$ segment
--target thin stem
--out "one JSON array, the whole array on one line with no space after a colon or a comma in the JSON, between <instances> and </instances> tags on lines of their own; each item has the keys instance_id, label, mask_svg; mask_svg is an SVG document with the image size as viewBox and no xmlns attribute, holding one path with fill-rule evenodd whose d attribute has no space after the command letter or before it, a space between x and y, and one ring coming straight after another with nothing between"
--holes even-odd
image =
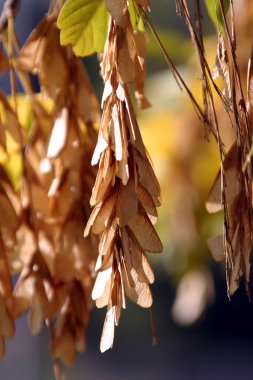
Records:
<instances>
[{"instance_id":1,"label":"thin stem","mask_svg":"<svg viewBox=\"0 0 253 380\"><path fill-rule=\"evenodd\" d=\"M17 106L16 93L17 95L16 80L14 66L14 62L15 56L14 58L13 40L14 20L11 14L9 15L8 16L8 52L9 56L10 74L11 92L13 100L14 100L14 107L16 113L17 111Z\"/></svg>"},{"instance_id":2,"label":"thin stem","mask_svg":"<svg viewBox=\"0 0 253 380\"><path fill-rule=\"evenodd\" d=\"M145 22L146 22L150 29L153 35L164 55L166 62L174 77L181 91L183 87L184 88L191 100L200 119L205 123L207 122L205 115L203 111L195 98L182 77L176 68L173 62L168 54L157 33L147 15L145 11L140 7L139 8L141 13Z\"/></svg>"}]
</instances>

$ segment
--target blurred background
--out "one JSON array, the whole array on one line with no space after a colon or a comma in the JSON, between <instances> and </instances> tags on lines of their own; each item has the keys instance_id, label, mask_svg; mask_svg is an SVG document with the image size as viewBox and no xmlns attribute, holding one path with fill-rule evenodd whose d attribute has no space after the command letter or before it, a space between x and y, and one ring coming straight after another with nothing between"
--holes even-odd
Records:
<instances>
[{"instance_id":1,"label":"blurred background","mask_svg":"<svg viewBox=\"0 0 253 380\"><path fill-rule=\"evenodd\" d=\"M153 106L148 111L137 111L144 141L152 158L161 185L163 202L157 229L164 245L164 254L150 257L157 280L152 287L154 298L153 312L157 336L157 344L153 347L149 312L128 302L127 309L122 315L120 325L117 329L113 350L102 355L99 351L99 344L105 311L94 309L91 314L87 340L87 353L78 357L72 369L63 369L68 380L95 379L147 380L155 378L174 380L252 379L253 367L253 305L248 301L243 283L230 302L227 296L224 263L216 263L207 249L206 238L222 233L222 215L207 215L204 204L219 167L218 151L214 141L206 141L204 128L199 122L187 97L179 90L165 64L163 57L151 35L149 35L148 60L148 73L146 85L146 94ZM49 336L46 330L37 338L31 337L25 317L17 322L17 331L14 339L8 343L6 356L0 364L0 378L4 380L23 378L27 380L54 380L48 345ZM152 20L165 46L197 99L201 100L201 88L194 51L183 20L176 16L174 0L158 0L152 2ZM235 5L236 9L239 59L245 77L252 39L253 9L251 0L236 0ZM22 0L20 12L17 18L17 30L22 42L28 37L29 33L47 11L49 0ZM204 12L204 27L206 35L206 54L211 67L214 63L216 51L216 36L211 22ZM99 67L95 56L85 61L97 94L101 97L102 82L98 74ZM233 139L233 131L221 108L217 107L224 140L229 148ZM1 87L8 88L8 78L3 77L0 81Z\"/></svg>"}]
</instances>

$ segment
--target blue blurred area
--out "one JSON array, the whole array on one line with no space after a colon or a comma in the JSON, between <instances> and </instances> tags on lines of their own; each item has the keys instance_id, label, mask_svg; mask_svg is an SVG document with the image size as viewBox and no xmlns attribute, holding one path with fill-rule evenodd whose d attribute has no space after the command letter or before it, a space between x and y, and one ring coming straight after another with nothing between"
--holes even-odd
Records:
<instances>
[{"instance_id":1,"label":"blue blurred area","mask_svg":"<svg viewBox=\"0 0 253 380\"><path fill-rule=\"evenodd\" d=\"M216 299L199 322L191 327L186 328L178 327L171 319L171 308L175 295L174 289L165 273L161 275L157 274L157 281L153 287L154 303L153 311L156 323L158 344L153 347L152 342L149 313L128 302L127 310L123 312L120 325L116 330L114 349L102 355L99 351L99 342L102 329L105 310L94 309L91 314L91 319L87 336L87 353L79 356L73 368L64 370L68 380L119 380L151 380L155 379L164 380L242 380L252 379L253 366L252 362L253 342L253 305L247 300L243 285L230 302L227 297L224 275L220 266L213 264L212 272L215 280ZM7 350L5 358L0 364L0 380L7 380L23 379L28 380L53 380L50 355L48 349L49 335L46 330L38 337L32 337L28 330L26 317L16 322L17 331L14 339L7 343ZM46 11L48 6L48 0L22 0L20 13L17 18L17 31L23 43L31 30L38 22ZM160 12L159 17L162 25L174 20L174 1L161 0L161 6L171 5L171 13ZM1 87L9 88L8 77L1 78ZM90 72L97 71L93 59L89 59L90 65ZM209 255L206 251L202 255Z\"/></svg>"},{"instance_id":2,"label":"blue blurred area","mask_svg":"<svg viewBox=\"0 0 253 380\"><path fill-rule=\"evenodd\" d=\"M123 311L119 327L116 331L116 337L114 346L112 350L102 355L99 351L99 341L103 323L104 310L92 310L87 340L88 345L86 353L78 357L74 366L70 369L63 369L67 379L72 380L80 380L84 379L105 380L151 380L155 378L174 380L226 380L252 379L252 356L253 344L252 323L253 309L252 304L248 302L243 289L238 292L230 303L227 298L223 275L217 270L216 277L217 297L216 302L207 312L200 323L191 328L179 328L171 321L171 305L174 295L168 279L158 280L153 288L155 302L153 311L155 316L158 342L156 346L151 346L151 333L149 316L148 312L137 307L129 302L126 311ZM0 379L11 380L22 378L29 380L53 380L50 356L48 350L48 332L46 331L38 337L31 337L24 319L17 322L17 332L15 338L8 344L6 358L0 363Z\"/></svg>"},{"instance_id":3,"label":"blue blurred area","mask_svg":"<svg viewBox=\"0 0 253 380\"><path fill-rule=\"evenodd\" d=\"M46 0L38 0L34 1L30 0L21 0L20 10L16 18L16 30L20 40L21 44L25 44L24 43L34 27L36 26L43 16L47 11L49 2ZM10 93L10 82L8 73L4 73L0 79L0 88L4 88L6 93ZM17 89L19 92L22 90L21 86L19 82L17 82ZM2 0L1 8L2 10L2 4L5 2ZM34 83L36 87L37 85L36 80Z\"/></svg>"},{"instance_id":4,"label":"blue blurred area","mask_svg":"<svg viewBox=\"0 0 253 380\"><path fill-rule=\"evenodd\" d=\"M47 11L49 6L49 0L21 0L21 5L20 10L16 18L16 30L20 40L22 46L26 40L35 26L40 22ZM86 67L90 75L95 78L95 82L94 87L97 95L101 94L102 88L102 81L99 75L99 65L97 59L93 56L85 59ZM4 89L6 93L10 94L10 79L8 73L4 73L0 78L0 88ZM36 77L33 77L32 79L35 90L39 92L39 85ZM17 91L22 93L22 88L17 78ZM2 9L3 0L1 0L1 5L0 9Z\"/></svg>"}]
</instances>

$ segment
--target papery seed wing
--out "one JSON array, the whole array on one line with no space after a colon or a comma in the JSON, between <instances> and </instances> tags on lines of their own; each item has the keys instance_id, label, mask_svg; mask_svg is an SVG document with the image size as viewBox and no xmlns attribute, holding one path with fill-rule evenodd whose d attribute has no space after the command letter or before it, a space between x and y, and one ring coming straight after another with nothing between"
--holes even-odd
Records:
<instances>
[{"instance_id":1,"label":"papery seed wing","mask_svg":"<svg viewBox=\"0 0 253 380\"><path fill-rule=\"evenodd\" d=\"M103 255L104 256L106 255L108 251L110 251L116 237L117 225L116 219L115 218L110 227L111 228L106 228L101 238L99 245L99 253Z\"/></svg>"},{"instance_id":2,"label":"papery seed wing","mask_svg":"<svg viewBox=\"0 0 253 380\"><path fill-rule=\"evenodd\" d=\"M69 367L73 365L76 353L75 350L75 344L74 337L71 332L66 329L62 332L58 345L59 343L59 356L65 365Z\"/></svg>"},{"instance_id":3,"label":"papery seed wing","mask_svg":"<svg viewBox=\"0 0 253 380\"><path fill-rule=\"evenodd\" d=\"M120 37L120 47L118 50L118 71L119 81L123 84L129 84L134 82L135 78L135 70L134 61L132 57L131 56L126 35L122 33ZM134 49L134 53L136 54L136 49Z\"/></svg>"},{"instance_id":4,"label":"papery seed wing","mask_svg":"<svg viewBox=\"0 0 253 380\"><path fill-rule=\"evenodd\" d=\"M49 29L54 21L56 21L56 14L52 15L49 15L43 19L36 29L35 28L28 38L24 46L21 50L20 54L18 58L17 63L18 68L22 70L29 71L35 74L38 73L39 66L42 61L42 57L43 55L46 42L46 38L45 37Z\"/></svg>"},{"instance_id":5,"label":"papery seed wing","mask_svg":"<svg viewBox=\"0 0 253 380\"><path fill-rule=\"evenodd\" d=\"M0 286L2 295L7 298L12 296L12 281L10 273L10 271L5 251L1 235L0 237Z\"/></svg>"},{"instance_id":6,"label":"papery seed wing","mask_svg":"<svg viewBox=\"0 0 253 380\"><path fill-rule=\"evenodd\" d=\"M128 17L129 17L127 13L128 8L127 7L127 2L124 0L106 0L106 7L110 14L117 24L118 25L122 28L125 28L127 25Z\"/></svg>"},{"instance_id":7,"label":"papery seed wing","mask_svg":"<svg viewBox=\"0 0 253 380\"><path fill-rule=\"evenodd\" d=\"M125 291L128 298L133 302L144 308L148 308L152 306L153 300L152 294L151 292L148 284L139 282L138 280L138 276L135 270L132 271L132 276L135 284L134 287L130 287L125 281Z\"/></svg>"},{"instance_id":8,"label":"papery seed wing","mask_svg":"<svg viewBox=\"0 0 253 380\"><path fill-rule=\"evenodd\" d=\"M2 193L0 193L0 226L14 230L16 230L17 229L19 224L19 220L18 216L17 216L13 206L6 194Z\"/></svg>"},{"instance_id":9,"label":"papery seed wing","mask_svg":"<svg viewBox=\"0 0 253 380\"><path fill-rule=\"evenodd\" d=\"M218 37L217 52L215 64L215 73L214 78L218 76L222 77L225 83L225 91L224 89L226 99L231 102L232 95L231 92L231 83L229 69L229 64L227 52L224 38L222 33L219 30Z\"/></svg>"},{"instance_id":10,"label":"papery seed wing","mask_svg":"<svg viewBox=\"0 0 253 380\"><path fill-rule=\"evenodd\" d=\"M112 138L114 142L115 150L115 157L117 161L121 161L122 159L123 151L122 140L121 131L120 118L118 112L118 108L116 104L114 104L112 108L112 119L113 121L112 126L113 124L112 133Z\"/></svg>"},{"instance_id":11,"label":"papery seed wing","mask_svg":"<svg viewBox=\"0 0 253 380\"><path fill-rule=\"evenodd\" d=\"M4 340L0 335L0 359L2 359L4 357L5 353L5 344Z\"/></svg>"},{"instance_id":12,"label":"papery seed wing","mask_svg":"<svg viewBox=\"0 0 253 380\"><path fill-rule=\"evenodd\" d=\"M75 61L77 83L76 84L77 88L76 105L77 112L79 117L81 117L84 122L100 122L101 117L99 104L91 83L87 74L86 70L82 61L78 60Z\"/></svg>"},{"instance_id":13,"label":"papery seed wing","mask_svg":"<svg viewBox=\"0 0 253 380\"><path fill-rule=\"evenodd\" d=\"M96 304L97 308L102 308L108 305L109 300L111 292L111 277L106 284L104 290L103 294L98 298L96 300Z\"/></svg>"},{"instance_id":14,"label":"papery seed wing","mask_svg":"<svg viewBox=\"0 0 253 380\"><path fill-rule=\"evenodd\" d=\"M143 157L137 152L136 155L136 161L138 166L138 170L139 178L141 185L148 190L148 191L152 196L153 197L160 197L160 187L157 179L153 169L148 159Z\"/></svg>"},{"instance_id":15,"label":"papery seed wing","mask_svg":"<svg viewBox=\"0 0 253 380\"><path fill-rule=\"evenodd\" d=\"M3 297L0 292L0 336L7 338L11 338L14 336L15 330L15 326L11 318L6 305L4 297Z\"/></svg>"},{"instance_id":16,"label":"papery seed wing","mask_svg":"<svg viewBox=\"0 0 253 380\"><path fill-rule=\"evenodd\" d=\"M247 82L247 97L248 105L252 110L253 108L253 47L252 45L251 56L248 63L248 67Z\"/></svg>"},{"instance_id":17,"label":"papery seed wing","mask_svg":"<svg viewBox=\"0 0 253 380\"><path fill-rule=\"evenodd\" d=\"M250 275L251 261L250 256L251 258L252 240L252 232L251 228L250 223L247 216L247 212L245 212L243 217L244 233L244 240L243 238L244 244L244 250L243 254L244 260L244 274L246 282L249 283L250 279Z\"/></svg>"},{"instance_id":18,"label":"papery seed wing","mask_svg":"<svg viewBox=\"0 0 253 380\"><path fill-rule=\"evenodd\" d=\"M108 146L108 142L105 139L102 133L99 133L98 138L97 144L94 151L91 163L91 165L95 165L99 162L101 154L103 153Z\"/></svg>"},{"instance_id":19,"label":"papery seed wing","mask_svg":"<svg viewBox=\"0 0 253 380\"><path fill-rule=\"evenodd\" d=\"M126 118L129 131L130 135L130 139L132 144L140 154L144 157L146 157L146 153L145 149L140 132L137 122L135 114L128 95L126 92L125 102L126 106Z\"/></svg>"},{"instance_id":20,"label":"papery seed wing","mask_svg":"<svg viewBox=\"0 0 253 380\"><path fill-rule=\"evenodd\" d=\"M133 179L131 178L126 185L120 184L116 210L116 215L119 221L119 226L122 227L127 225L132 218L136 215L137 211L137 195L135 189L135 185Z\"/></svg>"},{"instance_id":21,"label":"papery seed wing","mask_svg":"<svg viewBox=\"0 0 253 380\"><path fill-rule=\"evenodd\" d=\"M152 197L148 191L143 187L140 184L137 189L138 198L141 203L142 207L144 208L148 215L153 225L156 223L158 215L157 212L156 206Z\"/></svg>"},{"instance_id":22,"label":"papery seed wing","mask_svg":"<svg viewBox=\"0 0 253 380\"><path fill-rule=\"evenodd\" d=\"M9 61L3 51L0 51L0 72L1 74L9 68Z\"/></svg>"},{"instance_id":23,"label":"papery seed wing","mask_svg":"<svg viewBox=\"0 0 253 380\"><path fill-rule=\"evenodd\" d=\"M10 134L17 144L21 145L21 141L23 132L21 125L19 123L17 116L12 109L3 93L0 90L0 104L1 102L4 110L5 121L3 124L6 129Z\"/></svg>"},{"instance_id":24,"label":"papery seed wing","mask_svg":"<svg viewBox=\"0 0 253 380\"><path fill-rule=\"evenodd\" d=\"M146 75L146 53L147 37L145 32L142 32L138 30L135 30L134 35L134 39L137 50L137 54L135 58L135 70L136 74L135 79L135 96L139 106L139 108L144 109L149 108L151 105L144 93L144 83Z\"/></svg>"},{"instance_id":25,"label":"papery seed wing","mask_svg":"<svg viewBox=\"0 0 253 380\"><path fill-rule=\"evenodd\" d=\"M102 155L100 162L98 174L96 178L96 181L92 191L92 194L90 202L91 206L93 206L103 200L110 186L114 180L115 176L115 168L114 164L111 164L111 153L109 149L107 149Z\"/></svg>"},{"instance_id":26,"label":"papery seed wing","mask_svg":"<svg viewBox=\"0 0 253 380\"><path fill-rule=\"evenodd\" d=\"M107 283L110 279L112 274L112 267L108 267L110 268L103 270L98 273L97 277L92 293L92 299L95 300L99 298L103 294Z\"/></svg>"},{"instance_id":27,"label":"papery seed wing","mask_svg":"<svg viewBox=\"0 0 253 380\"><path fill-rule=\"evenodd\" d=\"M32 335L38 335L40 332L42 327L43 321L43 316L41 308L40 299L35 296L32 298L31 309L28 320L29 326L30 332L31 330Z\"/></svg>"},{"instance_id":28,"label":"papery seed wing","mask_svg":"<svg viewBox=\"0 0 253 380\"><path fill-rule=\"evenodd\" d=\"M118 194L114 193L112 195L108 197L101 207L97 213L95 218L92 224L92 231L94 234L98 234L102 232L107 225L109 220L111 217L114 211L114 207L116 207L116 201L117 195Z\"/></svg>"},{"instance_id":29,"label":"papery seed wing","mask_svg":"<svg viewBox=\"0 0 253 380\"><path fill-rule=\"evenodd\" d=\"M135 0L136 3L142 6L145 10L149 10L150 8L150 1L148 0Z\"/></svg>"},{"instance_id":30,"label":"papery seed wing","mask_svg":"<svg viewBox=\"0 0 253 380\"><path fill-rule=\"evenodd\" d=\"M67 108L63 108L60 114L56 119L52 130L49 142L47 152L47 157L52 158L53 158L57 157L64 147L66 143L67 138L68 122L68 110Z\"/></svg>"},{"instance_id":31,"label":"papery seed wing","mask_svg":"<svg viewBox=\"0 0 253 380\"><path fill-rule=\"evenodd\" d=\"M128 234L126 228L122 228L121 230L122 246L124 258L125 275L126 281L128 284L128 286L133 287L135 286L135 282L133 278L132 277L132 271L133 267L131 254L130 249L130 243Z\"/></svg>"},{"instance_id":32,"label":"papery seed wing","mask_svg":"<svg viewBox=\"0 0 253 380\"><path fill-rule=\"evenodd\" d=\"M225 257L223 243L223 235L219 235L219 236L212 237L207 239L206 242L209 249L213 257L216 261L220 261L224 260Z\"/></svg>"},{"instance_id":33,"label":"papery seed wing","mask_svg":"<svg viewBox=\"0 0 253 380\"><path fill-rule=\"evenodd\" d=\"M156 253L161 253L163 249L163 247L161 241L148 217L141 214L137 214L129 223L130 228L143 250Z\"/></svg>"},{"instance_id":34,"label":"papery seed wing","mask_svg":"<svg viewBox=\"0 0 253 380\"><path fill-rule=\"evenodd\" d=\"M237 149L236 144L233 145L227 154L223 163L224 172L226 184L226 199L228 204L232 204L240 192L240 184L236 167ZM221 189L221 173L219 172L209 193L206 203L206 208L209 213L214 213L222 210Z\"/></svg>"},{"instance_id":35,"label":"papery seed wing","mask_svg":"<svg viewBox=\"0 0 253 380\"><path fill-rule=\"evenodd\" d=\"M138 275L138 280L141 282L150 283L151 285L154 281L154 274L148 261L143 250L141 248L137 241L135 239L131 239L130 242L131 256L131 260L133 267L136 271Z\"/></svg>"},{"instance_id":36,"label":"papery seed wing","mask_svg":"<svg viewBox=\"0 0 253 380\"><path fill-rule=\"evenodd\" d=\"M112 348L113 344L114 337L115 321L115 306L113 306L107 311L105 321L104 323L102 335L100 343L100 350L102 353L111 348Z\"/></svg>"}]
</instances>

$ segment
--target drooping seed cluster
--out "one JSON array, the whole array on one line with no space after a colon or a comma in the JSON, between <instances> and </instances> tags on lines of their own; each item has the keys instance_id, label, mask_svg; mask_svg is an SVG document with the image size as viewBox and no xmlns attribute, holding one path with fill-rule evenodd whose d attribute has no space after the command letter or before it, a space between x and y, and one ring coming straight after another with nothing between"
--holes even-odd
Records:
<instances>
[{"instance_id":1,"label":"drooping seed cluster","mask_svg":"<svg viewBox=\"0 0 253 380\"><path fill-rule=\"evenodd\" d=\"M92 192L91 203L94 208L86 228L86 235L91 231L96 234L102 233L99 246L99 254L96 266L98 274L92 294L97 306L102 307L107 305L107 311L100 346L102 352L113 346L114 326L118 324L122 308L126 307L125 296L142 307L149 308L152 304L152 297L149 286L154 280L154 276L146 257L146 251L155 252L162 252L162 244L153 226L157 219L156 207L160 205L160 189L149 158L142 140L135 114L131 101L130 91L132 85L136 84L137 100L141 100L141 104L146 106L148 102L143 93L144 64L143 47L142 43L145 36L133 31L126 1L112 2L107 1L107 5L112 16L110 22L109 31L101 66L103 79L105 84L102 102L103 113L97 143L92 160L93 165L100 163L95 185Z\"/></svg>"}]
</instances>

